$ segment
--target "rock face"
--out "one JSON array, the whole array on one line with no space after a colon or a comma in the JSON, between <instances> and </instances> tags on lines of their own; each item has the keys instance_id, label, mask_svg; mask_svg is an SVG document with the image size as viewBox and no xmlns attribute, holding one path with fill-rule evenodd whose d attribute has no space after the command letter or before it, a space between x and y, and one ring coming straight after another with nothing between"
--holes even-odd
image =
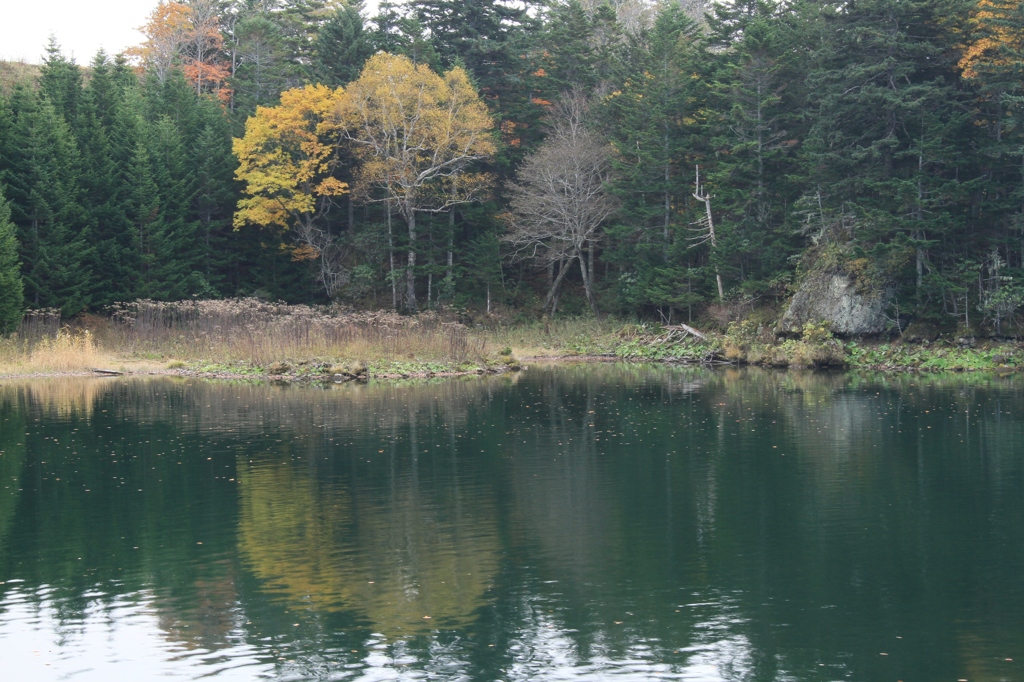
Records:
<instances>
[{"instance_id":1,"label":"rock face","mask_svg":"<svg viewBox=\"0 0 1024 682\"><path fill-rule=\"evenodd\" d=\"M868 296L858 292L854 280L847 275L835 273L812 273L807 278L793 298L780 323L780 331L787 333L800 333L805 322L829 322L833 333L843 336L872 335L886 331L885 311L892 295L884 290Z\"/></svg>"}]
</instances>

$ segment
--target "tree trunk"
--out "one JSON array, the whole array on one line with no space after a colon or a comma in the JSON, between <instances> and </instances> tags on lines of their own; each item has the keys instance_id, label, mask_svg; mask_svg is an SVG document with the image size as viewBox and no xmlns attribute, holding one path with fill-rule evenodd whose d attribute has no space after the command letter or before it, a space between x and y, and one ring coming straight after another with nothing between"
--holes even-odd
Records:
<instances>
[{"instance_id":1,"label":"tree trunk","mask_svg":"<svg viewBox=\"0 0 1024 682\"><path fill-rule=\"evenodd\" d=\"M557 302L557 294L562 281L567 273L569 269L564 261L560 265L560 269L558 274L553 281L545 300L543 311L546 312L550 309L552 318L554 316L555 306Z\"/></svg>"},{"instance_id":2,"label":"tree trunk","mask_svg":"<svg viewBox=\"0 0 1024 682\"><path fill-rule=\"evenodd\" d=\"M394 246L392 226L392 209L390 201L387 201L387 208L388 247L389 259L389 278L391 282L392 298L393 308L397 310L398 306L397 295L397 284L394 275L395 266L394 259Z\"/></svg>"},{"instance_id":3,"label":"tree trunk","mask_svg":"<svg viewBox=\"0 0 1024 682\"><path fill-rule=\"evenodd\" d=\"M588 267L585 259L581 251L577 249L577 257L580 263L581 271L584 283L585 290L588 301L595 318L600 319L600 313L597 305L596 298L593 291L592 282L588 271Z\"/></svg>"},{"instance_id":4,"label":"tree trunk","mask_svg":"<svg viewBox=\"0 0 1024 682\"><path fill-rule=\"evenodd\" d=\"M592 284L596 282L595 273L595 252L594 241L590 240L588 244L588 262L587 264L589 280Z\"/></svg>"},{"instance_id":5,"label":"tree trunk","mask_svg":"<svg viewBox=\"0 0 1024 682\"><path fill-rule=\"evenodd\" d=\"M922 286L924 266L923 267L924 259L923 248L919 247L916 250L916 285L918 302L920 302L920 291Z\"/></svg>"},{"instance_id":6,"label":"tree trunk","mask_svg":"<svg viewBox=\"0 0 1024 682\"><path fill-rule=\"evenodd\" d=\"M446 278L449 283L449 287L452 287L453 269L454 232L455 230L455 217L454 208L452 208L449 214L449 224L448 245L446 257ZM451 295L450 289L448 294Z\"/></svg>"},{"instance_id":7,"label":"tree trunk","mask_svg":"<svg viewBox=\"0 0 1024 682\"><path fill-rule=\"evenodd\" d=\"M409 249L407 258L406 279L406 306L409 312L417 313L417 305L415 287L415 279L414 270L416 263L416 254L415 250L416 230L415 211L409 210L407 214L409 241Z\"/></svg>"}]
</instances>

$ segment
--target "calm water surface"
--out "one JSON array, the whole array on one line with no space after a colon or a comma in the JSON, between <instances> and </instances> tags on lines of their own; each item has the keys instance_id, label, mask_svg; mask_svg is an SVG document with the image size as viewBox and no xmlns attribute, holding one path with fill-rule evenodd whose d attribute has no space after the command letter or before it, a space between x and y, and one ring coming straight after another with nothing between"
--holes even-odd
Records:
<instances>
[{"instance_id":1,"label":"calm water surface","mask_svg":"<svg viewBox=\"0 0 1024 682\"><path fill-rule=\"evenodd\" d=\"M539 680L600 679L940 681L1024 680L1024 378L987 376L907 377L604 366L532 369L517 376L326 389L174 380L69 379L0 383L0 662L3 680Z\"/></svg>"}]
</instances>

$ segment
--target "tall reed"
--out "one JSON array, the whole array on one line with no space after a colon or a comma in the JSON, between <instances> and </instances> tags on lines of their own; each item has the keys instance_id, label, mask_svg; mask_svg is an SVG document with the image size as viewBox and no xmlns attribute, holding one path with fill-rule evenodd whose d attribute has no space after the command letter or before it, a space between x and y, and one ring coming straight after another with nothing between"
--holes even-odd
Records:
<instances>
[{"instance_id":1,"label":"tall reed","mask_svg":"<svg viewBox=\"0 0 1024 682\"><path fill-rule=\"evenodd\" d=\"M142 300L113 307L112 323L104 332L104 346L135 354L155 354L215 362L245 361L260 365L282 360L323 359L355 359L391 361L405 357L459 363L484 356L485 341L473 337L466 326L431 312L412 317L386 311L354 312L335 307L316 307L265 302L254 298L185 301L170 303Z\"/></svg>"}]
</instances>

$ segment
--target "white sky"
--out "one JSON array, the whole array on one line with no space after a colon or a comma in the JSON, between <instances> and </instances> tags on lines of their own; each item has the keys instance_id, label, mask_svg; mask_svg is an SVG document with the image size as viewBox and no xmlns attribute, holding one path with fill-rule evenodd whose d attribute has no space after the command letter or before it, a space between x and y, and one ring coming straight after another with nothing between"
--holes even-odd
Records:
<instances>
[{"instance_id":1,"label":"white sky","mask_svg":"<svg viewBox=\"0 0 1024 682\"><path fill-rule=\"evenodd\" d=\"M101 47L112 55L142 41L142 36L135 29L145 23L147 17L159 0L0 0L0 59L19 60L39 64L51 33L55 35L65 54L74 56L78 64L87 64Z\"/></svg>"}]
</instances>

